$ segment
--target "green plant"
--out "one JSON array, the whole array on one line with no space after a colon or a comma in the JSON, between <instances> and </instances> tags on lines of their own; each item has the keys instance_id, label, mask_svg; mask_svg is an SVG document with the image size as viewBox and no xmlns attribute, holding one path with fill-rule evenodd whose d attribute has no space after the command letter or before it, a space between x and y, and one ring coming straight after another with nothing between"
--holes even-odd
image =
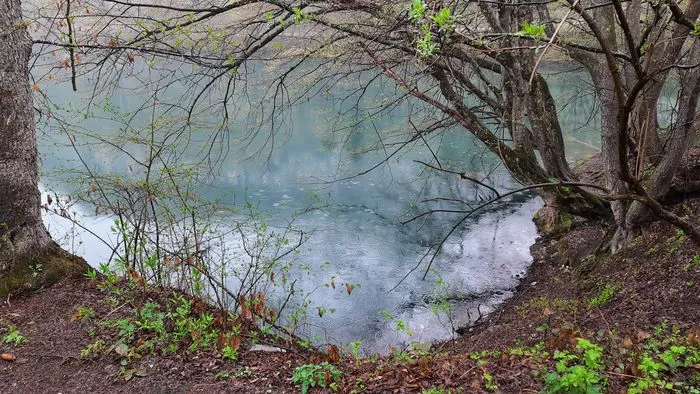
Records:
<instances>
[{"instance_id":1,"label":"green plant","mask_svg":"<svg viewBox=\"0 0 700 394\"><path fill-rule=\"evenodd\" d=\"M403 349L395 348L394 348L391 354L394 361L399 362L406 362L411 360L411 354L407 351Z\"/></svg>"},{"instance_id":2,"label":"green plant","mask_svg":"<svg viewBox=\"0 0 700 394\"><path fill-rule=\"evenodd\" d=\"M36 277L43 271L44 267L44 265L40 263L33 263L35 264L30 264L30 268L32 272L32 276L35 277Z\"/></svg>"},{"instance_id":3,"label":"green plant","mask_svg":"<svg viewBox=\"0 0 700 394\"><path fill-rule=\"evenodd\" d=\"M666 240L665 255L668 257L672 256L680 247L686 241L687 237L683 231L683 230L678 229L674 235L667 238Z\"/></svg>"},{"instance_id":4,"label":"green plant","mask_svg":"<svg viewBox=\"0 0 700 394\"><path fill-rule=\"evenodd\" d=\"M349 347L350 345L351 354L355 359L359 359L360 357L360 349L363 343L359 340L351 342L350 341Z\"/></svg>"},{"instance_id":5,"label":"green plant","mask_svg":"<svg viewBox=\"0 0 700 394\"><path fill-rule=\"evenodd\" d=\"M492 374L485 370L483 370L483 383L486 390L496 392L499 388L499 387L495 379Z\"/></svg>"},{"instance_id":6,"label":"green plant","mask_svg":"<svg viewBox=\"0 0 700 394\"><path fill-rule=\"evenodd\" d=\"M395 321L396 326L396 330L399 332L404 332L408 335L411 336L413 335L413 330L411 330L408 326L406 321L401 319L399 319Z\"/></svg>"},{"instance_id":7,"label":"green plant","mask_svg":"<svg viewBox=\"0 0 700 394\"><path fill-rule=\"evenodd\" d=\"M343 372L333 365L327 362L324 362L319 364L305 364L295 369L292 378L294 384L301 387L302 394L306 394L311 387L319 387L323 388L327 387L336 392L339 380Z\"/></svg>"},{"instance_id":8,"label":"green plant","mask_svg":"<svg viewBox=\"0 0 700 394\"><path fill-rule=\"evenodd\" d=\"M138 329L146 331L153 331L161 337L166 337L165 322L164 324L165 313L161 312L159 305L151 302L150 302L143 305L141 309L137 311L137 315L134 324Z\"/></svg>"},{"instance_id":9,"label":"green plant","mask_svg":"<svg viewBox=\"0 0 700 394\"><path fill-rule=\"evenodd\" d=\"M639 394L651 391L668 391L697 393L692 389L697 386L692 377L687 381L677 380L677 372L681 369L694 367L700 364L700 350L688 337L682 336L678 327L669 328L667 321L654 328L653 335L648 338L644 344L644 350L636 367L642 375L629 385L628 394Z\"/></svg>"},{"instance_id":10,"label":"green plant","mask_svg":"<svg viewBox=\"0 0 700 394\"><path fill-rule=\"evenodd\" d=\"M600 375L603 365L603 351L602 347L583 338L578 338L576 349L578 352L573 354L566 351L556 351L553 356L556 361L555 370L545 376L545 386L542 392L551 393L592 394L603 393L606 382Z\"/></svg>"},{"instance_id":11,"label":"green plant","mask_svg":"<svg viewBox=\"0 0 700 394\"><path fill-rule=\"evenodd\" d=\"M421 392L421 394L444 394L449 393L444 390L440 388L436 388L434 387L432 388L426 389Z\"/></svg>"},{"instance_id":12,"label":"green plant","mask_svg":"<svg viewBox=\"0 0 700 394\"><path fill-rule=\"evenodd\" d=\"M614 296L618 289L617 285L610 284L606 284L601 290L599 294L592 298L588 302L588 307L590 308L604 305L608 303Z\"/></svg>"},{"instance_id":13,"label":"green plant","mask_svg":"<svg viewBox=\"0 0 700 394\"><path fill-rule=\"evenodd\" d=\"M85 274L84 274L86 278L87 278L90 280L96 280L97 278L97 272L95 269L89 268Z\"/></svg>"},{"instance_id":14,"label":"green plant","mask_svg":"<svg viewBox=\"0 0 700 394\"><path fill-rule=\"evenodd\" d=\"M412 0L412 1L409 7L409 17L414 20L418 20L422 19L425 14L427 7L426 3L422 0Z\"/></svg>"},{"instance_id":15,"label":"green plant","mask_svg":"<svg viewBox=\"0 0 700 394\"><path fill-rule=\"evenodd\" d=\"M469 357L478 365L476 366L481 366L486 365L487 361L484 359L491 357L501 357L501 351L493 351L483 350L479 352L477 351L472 352Z\"/></svg>"},{"instance_id":16,"label":"green plant","mask_svg":"<svg viewBox=\"0 0 700 394\"><path fill-rule=\"evenodd\" d=\"M12 344L16 346L23 345L27 340L21 333L17 327L13 325L10 325L5 329L9 332L3 337L3 342L7 344Z\"/></svg>"},{"instance_id":17,"label":"green plant","mask_svg":"<svg viewBox=\"0 0 700 394\"><path fill-rule=\"evenodd\" d=\"M684 271L688 271L692 269L695 270L699 268L700 268L700 255L695 255L693 256L691 261L685 264L684 263L683 269Z\"/></svg>"},{"instance_id":18,"label":"green plant","mask_svg":"<svg viewBox=\"0 0 700 394\"><path fill-rule=\"evenodd\" d=\"M302 10L298 7L294 7L292 10L294 15L294 23L297 24L298 24L304 21L305 17L306 17Z\"/></svg>"},{"instance_id":19,"label":"green plant","mask_svg":"<svg viewBox=\"0 0 700 394\"><path fill-rule=\"evenodd\" d=\"M215 380L228 380L234 377L234 373L230 371L221 371L215 374Z\"/></svg>"},{"instance_id":20,"label":"green plant","mask_svg":"<svg viewBox=\"0 0 700 394\"><path fill-rule=\"evenodd\" d=\"M250 378L254 376L254 372L253 371L250 367L246 366L236 371L235 374L236 377L241 377Z\"/></svg>"},{"instance_id":21,"label":"green plant","mask_svg":"<svg viewBox=\"0 0 700 394\"><path fill-rule=\"evenodd\" d=\"M238 359L238 350L230 346L225 346L222 350L222 359L227 360L234 361Z\"/></svg>"},{"instance_id":22,"label":"green plant","mask_svg":"<svg viewBox=\"0 0 700 394\"><path fill-rule=\"evenodd\" d=\"M106 352L107 348L104 342L98 339L94 342L84 347L80 352L80 358L87 358L93 355L102 354Z\"/></svg>"},{"instance_id":23,"label":"green plant","mask_svg":"<svg viewBox=\"0 0 700 394\"><path fill-rule=\"evenodd\" d=\"M541 40L545 37L545 24L532 24L527 21L525 21L522 26L521 30L516 33L518 35L532 38L535 42L539 42Z\"/></svg>"},{"instance_id":24,"label":"green plant","mask_svg":"<svg viewBox=\"0 0 700 394\"><path fill-rule=\"evenodd\" d=\"M126 342L130 342L134 339L137 328L135 324L128 318L124 318L116 320L107 320L102 323L105 327L110 327L118 329L118 336L121 340Z\"/></svg>"},{"instance_id":25,"label":"green plant","mask_svg":"<svg viewBox=\"0 0 700 394\"><path fill-rule=\"evenodd\" d=\"M437 44L433 42L433 36L431 30L430 24L425 23L421 25L422 36L418 39L417 44L417 51L420 56L429 56L433 54L437 51Z\"/></svg>"},{"instance_id":26,"label":"green plant","mask_svg":"<svg viewBox=\"0 0 700 394\"><path fill-rule=\"evenodd\" d=\"M433 313L442 326L450 330L453 334L456 333L454 318L453 300L451 298L453 292L449 283L443 279L443 278L437 270L433 270L433 273L437 278L431 289L428 304L432 313Z\"/></svg>"},{"instance_id":27,"label":"green plant","mask_svg":"<svg viewBox=\"0 0 700 394\"><path fill-rule=\"evenodd\" d=\"M549 356L549 353L545 351L545 346L544 342L539 342L531 347L527 347L519 346L508 349L507 352L510 355L525 357L540 358L545 358Z\"/></svg>"},{"instance_id":28,"label":"green plant","mask_svg":"<svg viewBox=\"0 0 700 394\"><path fill-rule=\"evenodd\" d=\"M452 15L450 8L442 8L433 15L431 19L436 23L441 31L453 31L455 28L455 19Z\"/></svg>"},{"instance_id":29,"label":"green plant","mask_svg":"<svg viewBox=\"0 0 700 394\"><path fill-rule=\"evenodd\" d=\"M700 22L695 22L697 23L693 23L693 29L691 32L692 35L696 37L700 37Z\"/></svg>"},{"instance_id":30,"label":"green plant","mask_svg":"<svg viewBox=\"0 0 700 394\"><path fill-rule=\"evenodd\" d=\"M72 320L77 321L92 321L95 316L95 312L93 308L89 307L81 306L77 306L76 310L72 316Z\"/></svg>"}]
</instances>

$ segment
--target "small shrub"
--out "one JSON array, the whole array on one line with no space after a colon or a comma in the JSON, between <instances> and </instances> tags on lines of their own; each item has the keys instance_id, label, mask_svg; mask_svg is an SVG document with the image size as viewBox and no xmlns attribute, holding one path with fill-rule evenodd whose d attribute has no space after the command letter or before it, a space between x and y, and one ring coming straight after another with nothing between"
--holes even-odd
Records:
<instances>
[{"instance_id":1,"label":"small shrub","mask_svg":"<svg viewBox=\"0 0 700 394\"><path fill-rule=\"evenodd\" d=\"M314 387L329 388L334 391L336 391L339 380L343 372L333 365L327 362L324 362L320 364L305 364L295 369L292 378L294 384L301 387L302 394L306 394L310 388Z\"/></svg>"},{"instance_id":2,"label":"small shrub","mask_svg":"<svg viewBox=\"0 0 700 394\"><path fill-rule=\"evenodd\" d=\"M226 360L235 361L238 359L238 350L233 347L229 346L225 346L222 350L222 359Z\"/></svg>"},{"instance_id":3,"label":"small shrub","mask_svg":"<svg viewBox=\"0 0 700 394\"><path fill-rule=\"evenodd\" d=\"M602 306L610 302L613 297L619 288L615 285L607 284L600 292L598 295L590 299L588 303L589 308L595 307Z\"/></svg>"},{"instance_id":4,"label":"small shrub","mask_svg":"<svg viewBox=\"0 0 700 394\"><path fill-rule=\"evenodd\" d=\"M95 316L95 312L93 308L90 307L78 306L75 311L71 317L71 321L77 321L88 322L93 320Z\"/></svg>"},{"instance_id":5,"label":"small shrub","mask_svg":"<svg viewBox=\"0 0 700 394\"><path fill-rule=\"evenodd\" d=\"M7 344L12 344L18 346L26 342L26 339L21 333L17 327L13 325L9 325L7 328L8 333L3 337L3 342Z\"/></svg>"},{"instance_id":6,"label":"small shrub","mask_svg":"<svg viewBox=\"0 0 700 394\"><path fill-rule=\"evenodd\" d=\"M544 393L596 394L604 392L605 381L601 378L600 373L603 366L602 361L603 351L602 347L583 338L579 338L576 347L579 352L578 354L573 354L566 351L556 351L553 357L557 361L556 366L556 370L548 374L545 379L545 384Z\"/></svg>"},{"instance_id":7,"label":"small shrub","mask_svg":"<svg viewBox=\"0 0 700 394\"><path fill-rule=\"evenodd\" d=\"M80 358L88 358L94 355L98 355L106 353L107 347L102 340L97 340L80 350Z\"/></svg>"}]
</instances>

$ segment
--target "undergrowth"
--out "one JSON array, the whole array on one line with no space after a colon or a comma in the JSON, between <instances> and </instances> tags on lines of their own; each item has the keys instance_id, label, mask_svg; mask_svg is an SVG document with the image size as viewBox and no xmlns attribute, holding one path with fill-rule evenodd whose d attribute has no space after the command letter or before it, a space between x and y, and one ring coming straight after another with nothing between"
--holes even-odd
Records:
<instances>
[{"instance_id":1,"label":"undergrowth","mask_svg":"<svg viewBox=\"0 0 700 394\"><path fill-rule=\"evenodd\" d=\"M173 290L166 294L163 290L147 290L128 275L122 276L106 269L102 278L91 275L105 294L104 305L109 312L99 317L93 306L77 306L70 318L75 322L85 325L88 336L94 340L80 351L80 357L85 358L107 356L116 358L121 368L121 374L127 380L144 373L134 366L136 361L147 355L162 355L179 352L214 351L222 360L236 361L243 342L255 342L266 335L270 341L281 341L281 335L264 334L271 331L261 316L269 316L270 312L261 293L258 298L241 299L242 312L237 313L208 306L203 300Z\"/></svg>"}]
</instances>

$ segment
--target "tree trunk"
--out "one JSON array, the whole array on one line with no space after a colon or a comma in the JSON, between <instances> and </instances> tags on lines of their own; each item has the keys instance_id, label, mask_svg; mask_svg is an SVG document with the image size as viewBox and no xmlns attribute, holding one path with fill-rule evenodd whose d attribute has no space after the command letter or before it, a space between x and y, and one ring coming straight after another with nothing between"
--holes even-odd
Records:
<instances>
[{"instance_id":1,"label":"tree trunk","mask_svg":"<svg viewBox=\"0 0 700 394\"><path fill-rule=\"evenodd\" d=\"M700 68L694 68L681 75L681 87L677 107L678 116L676 121L671 125L666 148L657 165L645 185L647 192L651 198L660 199L666 195L681 165L683 159L695 142L700 121L696 115L696 111L700 97ZM649 215L648 209L641 203L635 202L630 207L627 213L627 227L634 227L645 221ZM700 59L700 43L694 42L688 63L697 63Z\"/></svg>"},{"instance_id":2,"label":"tree trunk","mask_svg":"<svg viewBox=\"0 0 700 394\"><path fill-rule=\"evenodd\" d=\"M545 168L550 176L562 180L572 180L573 178L570 168L566 160L566 156L562 130L558 117L554 100L550 92L549 87L545 79L538 73L532 82L531 91L529 92L528 109L529 116L538 151L539 151Z\"/></svg>"},{"instance_id":3,"label":"tree trunk","mask_svg":"<svg viewBox=\"0 0 700 394\"><path fill-rule=\"evenodd\" d=\"M40 194L38 189L37 152L32 96L29 79L29 61L32 45L31 39L22 20L20 0L3 0L0 4L0 87L0 297L21 288L41 286L56 280L65 274L82 270L85 263L62 252L51 239L42 222L40 208Z\"/></svg>"}]
</instances>

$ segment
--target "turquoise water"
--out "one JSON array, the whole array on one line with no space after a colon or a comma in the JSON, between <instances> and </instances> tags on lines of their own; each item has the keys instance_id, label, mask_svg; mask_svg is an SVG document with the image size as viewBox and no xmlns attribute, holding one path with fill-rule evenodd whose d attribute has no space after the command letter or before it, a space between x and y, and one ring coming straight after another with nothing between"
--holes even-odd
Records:
<instances>
[{"instance_id":1,"label":"turquoise water","mask_svg":"<svg viewBox=\"0 0 700 394\"><path fill-rule=\"evenodd\" d=\"M148 137L152 120L157 126L154 143L165 146L171 165L206 165L207 173L198 180L197 194L218 204L239 207L249 202L273 224L280 225L313 202L320 207L297 217L295 226L311 236L296 259L312 267L311 274L299 274L297 287L305 289L312 310L317 306L336 311L320 317L310 312L305 330L321 343L361 340L366 350L384 352L390 347L414 341L428 341L452 337L452 328L463 325L508 297L531 261L529 249L537 234L530 218L541 202L528 194L498 203L463 223L445 245L426 280L422 280L425 263L406 277L431 245L437 244L460 216L437 215L402 226L401 222L428 208L464 208L464 203L423 201L438 197L477 203L489 195L451 174L430 171L415 161L431 162L434 154L444 167L475 174L501 190L515 187L511 179L471 136L456 128L407 144L399 154L391 153L412 129L408 115L440 116L414 103L401 103L389 111L377 113L376 108L397 93L380 85L347 99L359 82L333 83L287 109L273 124L265 117L271 104L256 105L260 92L252 88L249 97L237 97L231 105L231 121L220 134L215 134L222 115L211 98L211 109L195 117L193 127L184 127L184 113L172 106L180 101L183 87L174 84L159 94L154 111L137 111L154 98L139 89L134 77L122 79L119 89L104 94L87 120L71 108L83 107L92 81L84 79L77 95L64 85L46 86L47 95L56 101L55 113L80 126L62 129L52 122L41 124L42 187L64 198L77 190L85 190L85 164L94 174L137 178L144 175L138 162L148 159L149 151L140 139ZM576 73L565 76L553 74L550 79L567 131L566 143L572 160L597 150L595 100L585 93L586 79ZM93 265L109 260L112 250L89 234L50 214L46 218L51 231L66 247L82 255ZM117 239L110 231L113 218L94 214L94 207L78 201L69 209L82 223L109 243ZM433 312L428 302L437 289L450 296L454 310L450 317ZM264 69L251 71L249 85L264 86ZM332 276L337 283L359 284L349 296L343 286L325 287ZM395 320L405 320L412 334L396 331ZM241 218L234 213L217 219L219 223L235 222ZM240 249L240 240L231 236L227 241L231 250ZM388 311L395 317L387 322L380 311ZM65 137L76 134L75 147Z\"/></svg>"}]
</instances>

